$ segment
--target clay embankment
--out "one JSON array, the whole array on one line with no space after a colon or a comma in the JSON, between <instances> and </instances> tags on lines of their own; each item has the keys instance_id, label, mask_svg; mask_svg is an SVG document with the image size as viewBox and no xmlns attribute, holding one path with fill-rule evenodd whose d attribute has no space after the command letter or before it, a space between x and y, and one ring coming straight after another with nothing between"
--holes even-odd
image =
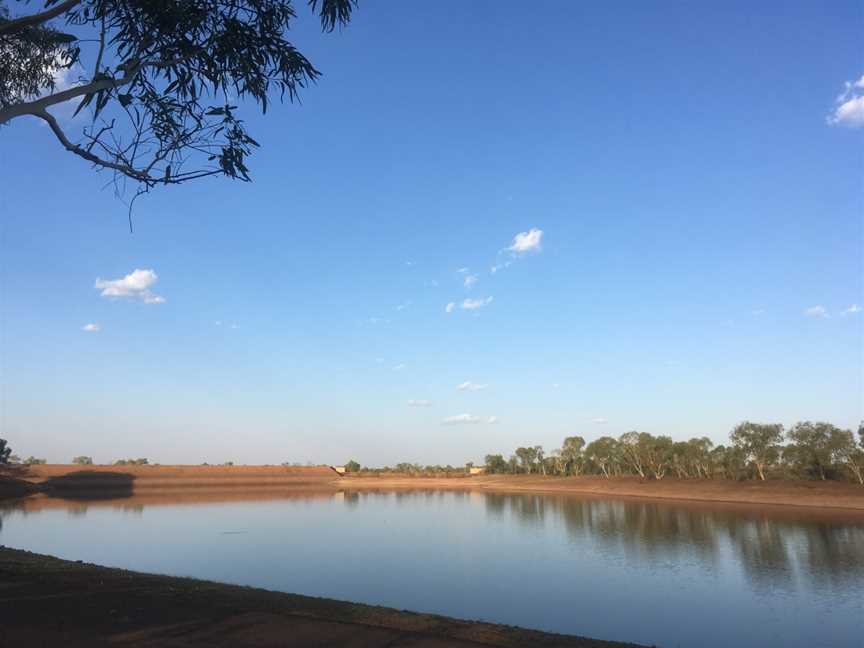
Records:
<instances>
[{"instance_id":1,"label":"clay embankment","mask_svg":"<svg viewBox=\"0 0 864 648\"><path fill-rule=\"evenodd\" d=\"M391 475L378 477L361 475L344 477L338 480L338 485L347 489L393 489L414 488L465 489L504 492L527 492L565 494L569 493L613 497L643 497L657 499L828 508L864 511L864 487L850 482L789 480L749 481L734 481L719 479L683 480L668 478L659 481L625 477L608 479L592 476L568 477L549 477L529 475L484 475L461 478L412 477Z\"/></svg>"},{"instance_id":2,"label":"clay embankment","mask_svg":"<svg viewBox=\"0 0 864 648\"><path fill-rule=\"evenodd\" d=\"M864 487L850 482L789 480L749 481L664 479L660 481L625 477L609 479L593 476L567 477L549 477L530 475L485 475L457 477L418 477L397 474L340 476L328 467L240 466L103 466L43 465L28 467L14 467L0 478L0 497L20 496L29 491L70 498L146 497L152 501L183 498L191 502L224 499L246 500L292 494L313 496L331 494L341 490L443 489L507 492L566 493L611 497L645 497L655 499L843 509L864 511Z\"/></svg>"},{"instance_id":3,"label":"clay embankment","mask_svg":"<svg viewBox=\"0 0 864 648\"><path fill-rule=\"evenodd\" d=\"M14 466L5 470L4 479L0 483L0 496L20 494L23 490L61 496L100 497L118 497L143 494L190 494L209 492L251 493L285 489L296 490L333 490L338 474L328 467L242 466L114 466L37 465L33 466Z\"/></svg>"}]
</instances>

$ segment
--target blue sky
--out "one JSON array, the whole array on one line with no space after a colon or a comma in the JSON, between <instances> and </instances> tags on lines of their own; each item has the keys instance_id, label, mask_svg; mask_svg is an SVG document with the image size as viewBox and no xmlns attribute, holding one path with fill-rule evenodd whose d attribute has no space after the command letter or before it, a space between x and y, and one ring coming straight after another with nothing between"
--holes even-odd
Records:
<instances>
[{"instance_id":1,"label":"blue sky","mask_svg":"<svg viewBox=\"0 0 864 648\"><path fill-rule=\"evenodd\" d=\"M823 419L851 428L862 418L862 278L862 128L864 114L861 3L763 5L686 3L363 3L347 30L324 37L301 9L295 42L325 74L298 105L274 106L265 117L246 111L250 131L264 146L252 159L253 184L214 180L158 191L136 203L134 234L129 234L124 203L86 163L62 151L46 127L21 119L1 131L0 238L2 433L17 453L62 462L83 453L105 462L124 456L146 456L157 462L262 462L461 463L529 443L555 448L567 434L592 438L637 429L680 438L705 435L722 442L737 421Z\"/></svg>"}]
</instances>

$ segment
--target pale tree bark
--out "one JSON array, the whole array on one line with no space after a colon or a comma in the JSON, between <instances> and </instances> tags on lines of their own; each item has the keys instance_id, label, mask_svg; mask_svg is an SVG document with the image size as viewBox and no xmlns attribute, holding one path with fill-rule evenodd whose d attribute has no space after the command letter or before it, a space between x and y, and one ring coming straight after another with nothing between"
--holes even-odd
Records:
<instances>
[{"instance_id":1,"label":"pale tree bark","mask_svg":"<svg viewBox=\"0 0 864 648\"><path fill-rule=\"evenodd\" d=\"M83 0L67 0L58 4L53 7L42 12L10 20L4 23L0 24L0 36L9 35L30 27L41 24L58 16L70 9L79 4Z\"/></svg>"}]
</instances>

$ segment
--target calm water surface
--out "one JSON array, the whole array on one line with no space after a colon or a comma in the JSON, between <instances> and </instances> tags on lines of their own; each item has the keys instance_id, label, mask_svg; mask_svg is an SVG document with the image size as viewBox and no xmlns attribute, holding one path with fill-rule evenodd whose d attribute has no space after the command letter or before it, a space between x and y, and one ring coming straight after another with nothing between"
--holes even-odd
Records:
<instances>
[{"instance_id":1,"label":"calm water surface","mask_svg":"<svg viewBox=\"0 0 864 648\"><path fill-rule=\"evenodd\" d=\"M175 502L135 497L107 502L35 499L1 511L0 544L54 555L144 571L188 576L588 636L666 646L791 646L864 647L864 517L783 509L773 510L545 495L413 491L322 494L235 502Z\"/></svg>"}]
</instances>

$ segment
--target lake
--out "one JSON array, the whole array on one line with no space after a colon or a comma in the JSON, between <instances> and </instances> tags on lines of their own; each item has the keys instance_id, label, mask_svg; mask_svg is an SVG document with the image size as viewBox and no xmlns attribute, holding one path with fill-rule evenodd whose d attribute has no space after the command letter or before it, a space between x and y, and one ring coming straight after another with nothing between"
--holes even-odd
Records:
<instances>
[{"instance_id":1,"label":"lake","mask_svg":"<svg viewBox=\"0 0 864 648\"><path fill-rule=\"evenodd\" d=\"M37 498L0 508L0 544L71 559L143 571L199 578L567 633L670 647L711 646L864 647L864 515L806 509L606 499L579 496L412 490L262 495L260 499L219 501L219 496L136 496L104 502Z\"/></svg>"}]
</instances>

